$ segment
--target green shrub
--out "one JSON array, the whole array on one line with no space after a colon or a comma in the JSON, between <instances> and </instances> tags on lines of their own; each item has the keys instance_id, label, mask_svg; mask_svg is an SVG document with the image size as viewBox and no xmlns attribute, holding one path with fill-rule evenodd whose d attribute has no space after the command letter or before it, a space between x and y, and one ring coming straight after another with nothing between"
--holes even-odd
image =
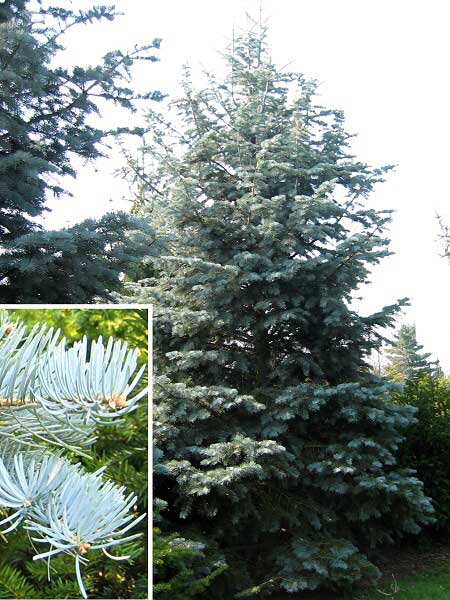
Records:
<instances>
[{"instance_id":1,"label":"green shrub","mask_svg":"<svg viewBox=\"0 0 450 600\"><path fill-rule=\"evenodd\" d=\"M215 578L222 574L226 567L205 557L205 544L195 541L186 539L175 533L165 534L156 526L153 531L153 557L154 579L153 591L155 600L182 600L205 599L205 593Z\"/></svg>"},{"instance_id":2,"label":"green shrub","mask_svg":"<svg viewBox=\"0 0 450 600\"><path fill-rule=\"evenodd\" d=\"M450 531L450 382L450 378L443 378L437 379L427 375L423 375L417 379L407 382L402 393L395 394L394 399L397 403L413 405L417 408L417 423L408 430L406 440L402 446L399 457L399 461L408 467L415 469L419 478L424 484L424 493L433 499L436 521L432 527L434 531L447 535Z\"/></svg>"}]
</instances>

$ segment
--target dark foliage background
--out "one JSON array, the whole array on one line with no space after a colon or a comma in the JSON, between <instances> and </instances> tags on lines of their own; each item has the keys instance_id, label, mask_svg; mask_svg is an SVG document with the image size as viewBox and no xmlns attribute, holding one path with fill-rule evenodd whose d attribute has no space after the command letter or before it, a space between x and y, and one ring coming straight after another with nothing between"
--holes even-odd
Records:
<instances>
[{"instance_id":1,"label":"dark foliage background","mask_svg":"<svg viewBox=\"0 0 450 600\"><path fill-rule=\"evenodd\" d=\"M424 490L426 495L432 498L435 511L436 522L427 528L426 532L448 539L450 529L450 378L436 378L428 374L423 374L418 378L407 381L401 393L394 394L393 399L400 404L414 405L417 409L416 417L418 421L408 431L406 439L402 445L399 460L417 471L417 475L424 484Z\"/></svg>"}]
</instances>

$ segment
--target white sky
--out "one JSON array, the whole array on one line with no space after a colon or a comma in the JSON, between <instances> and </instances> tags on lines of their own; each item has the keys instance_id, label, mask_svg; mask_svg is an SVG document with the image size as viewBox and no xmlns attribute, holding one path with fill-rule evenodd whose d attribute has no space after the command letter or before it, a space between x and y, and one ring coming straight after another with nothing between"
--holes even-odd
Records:
<instances>
[{"instance_id":1,"label":"white sky","mask_svg":"<svg viewBox=\"0 0 450 600\"><path fill-rule=\"evenodd\" d=\"M406 311L403 322L416 322L418 341L440 359L446 372L450 371L450 263L440 257L442 246L438 240L439 228L435 217L436 211L450 224L450 189L447 180L450 169L450 119L448 115L450 104L449 68L450 42L448 31L450 4L441 0L263 0L263 11L269 18L272 52L276 62L320 81L321 101L326 107L344 109L347 130L359 134L352 147L359 158L375 166L394 162L399 168L372 194L371 205L396 210L390 233L394 255L388 258L373 272L372 284L363 288L364 300L358 306L363 313L371 312L402 297L410 296L412 306ZM113 23L85 28L67 38L68 60L79 63L93 62L106 51L116 48L124 49L162 37L161 62L140 66L135 82L143 89L158 89L176 97L182 64L188 63L194 67L200 63L213 70L222 68L218 54L230 40L233 27L245 23L244 12L258 13L260 0L116 0L115 5L126 14ZM127 186L111 172L120 165L121 156L117 152L107 160L98 161L95 169L81 165L76 182L68 182L75 198L51 203L54 212L45 220L46 226L57 228L91 216L96 217L113 208L127 208ZM90 6L90 0L76 0L76 6ZM112 111L109 119L118 118Z\"/></svg>"}]
</instances>

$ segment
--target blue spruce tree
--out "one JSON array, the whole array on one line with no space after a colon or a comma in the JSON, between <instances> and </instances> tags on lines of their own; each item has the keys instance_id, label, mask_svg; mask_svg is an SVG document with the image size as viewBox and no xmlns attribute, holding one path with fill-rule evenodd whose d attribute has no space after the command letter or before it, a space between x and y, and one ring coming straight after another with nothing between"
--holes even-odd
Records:
<instances>
[{"instance_id":1,"label":"blue spruce tree","mask_svg":"<svg viewBox=\"0 0 450 600\"><path fill-rule=\"evenodd\" d=\"M157 278L148 278L130 286L135 300L155 303L156 370L154 434L156 446L155 495L168 503L165 528L209 544L211 556L223 557L229 567L201 598L260 597L280 589L291 593L319 587L341 588L378 575L369 553L378 545L391 542L397 535L417 532L430 518L431 506L412 470L397 468L395 456L406 428L413 420L413 408L391 404L389 382L370 373L367 361L370 352L381 344L380 329L391 325L401 305L395 304L364 318L349 307L352 292L367 280L368 270L388 253L384 229L391 215L369 207L364 200L389 168L373 169L354 158L349 151L350 135L343 129L343 114L317 105L315 82L274 66L267 49L265 28L256 26L237 38L225 57L229 73L223 82L210 75L204 88L195 90L187 71L183 98L173 103L176 114L169 123L156 113L149 114L150 138L145 150L155 169L139 175L147 181L147 203L141 210L167 240L170 252L153 263Z\"/></svg>"},{"instance_id":2,"label":"blue spruce tree","mask_svg":"<svg viewBox=\"0 0 450 600\"><path fill-rule=\"evenodd\" d=\"M129 110L134 110L134 102L139 98L160 99L160 93L154 92L138 96L129 87L131 69L136 59L155 60L151 52L160 42L156 40L146 48L136 48L128 53L118 51L108 53L100 64L90 67L57 67L54 58L64 51L63 42L65 31L97 21L111 21L117 15L111 7L100 6L85 10L73 10L69 7L53 6L46 1L4 0L0 6L0 301L5 303L24 302L90 302L94 296L107 297L112 290L120 286L120 275L125 265L137 260L147 251L151 233L145 245L135 238L136 222L123 214L111 215L100 221L90 220L61 232L45 231L37 225L36 218L44 213L46 200L50 193L60 197L64 192L61 185L63 176L76 176L72 159L77 156L89 161L103 155L107 136L116 133L91 123L90 116L100 113L101 102L113 103Z\"/></svg>"}]
</instances>

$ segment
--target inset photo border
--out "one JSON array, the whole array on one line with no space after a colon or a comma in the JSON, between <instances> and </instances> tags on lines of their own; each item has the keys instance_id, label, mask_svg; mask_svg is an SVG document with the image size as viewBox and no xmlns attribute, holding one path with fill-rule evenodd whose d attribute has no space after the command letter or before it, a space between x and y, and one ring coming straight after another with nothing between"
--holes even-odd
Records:
<instances>
[{"instance_id":1,"label":"inset photo border","mask_svg":"<svg viewBox=\"0 0 450 600\"><path fill-rule=\"evenodd\" d=\"M24 597L44 597L123 598L148 598L148 531L151 475L149 461L152 432L150 414L152 379L152 306L144 304L0 304L0 536L4 539L2 564L14 565L14 577L22 582Z\"/></svg>"}]
</instances>

